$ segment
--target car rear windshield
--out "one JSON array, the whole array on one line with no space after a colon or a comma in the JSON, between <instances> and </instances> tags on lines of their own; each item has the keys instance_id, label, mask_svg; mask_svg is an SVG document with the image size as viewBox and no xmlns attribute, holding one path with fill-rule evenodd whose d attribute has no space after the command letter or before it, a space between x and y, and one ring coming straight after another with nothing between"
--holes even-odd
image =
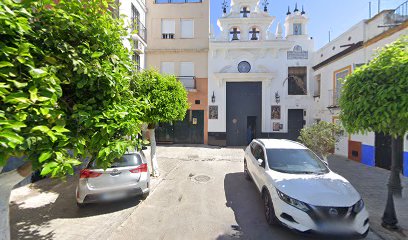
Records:
<instances>
[{"instance_id":1,"label":"car rear windshield","mask_svg":"<svg viewBox=\"0 0 408 240\"><path fill-rule=\"evenodd\" d=\"M142 160L139 154L126 154L120 158L116 160L111 164L111 168L123 167L136 166L142 164ZM101 168L101 167L97 165L96 161L92 161L89 165L89 168L96 169Z\"/></svg>"},{"instance_id":2,"label":"car rear windshield","mask_svg":"<svg viewBox=\"0 0 408 240\"><path fill-rule=\"evenodd\" d=\"M325 173L329 172L329 171L325 164L311 151L307 149L267 149L267 157L269 168L276 171L287 173L311 174L317 173L315 174Z\"/></svg>"}]
</instances>

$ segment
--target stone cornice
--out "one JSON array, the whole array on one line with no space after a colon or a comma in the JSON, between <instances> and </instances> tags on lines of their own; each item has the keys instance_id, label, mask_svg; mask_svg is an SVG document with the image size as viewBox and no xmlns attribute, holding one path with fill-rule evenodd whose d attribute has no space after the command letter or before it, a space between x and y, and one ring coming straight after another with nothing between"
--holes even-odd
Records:
<instances>
[{"instance_id":1,"label":"stone cornice","mask_svg":"<svg viewBox=\"0 0 408 240\"><path fill-rule=\"evenodd\" d=\"M178 53L185 52L202 53L206 53L210 50L208 48L194 49L150 49L148 48L144 51L147 53L153 54L158 53L156 54L165 53Z\"/></svg>"}]
</instances>

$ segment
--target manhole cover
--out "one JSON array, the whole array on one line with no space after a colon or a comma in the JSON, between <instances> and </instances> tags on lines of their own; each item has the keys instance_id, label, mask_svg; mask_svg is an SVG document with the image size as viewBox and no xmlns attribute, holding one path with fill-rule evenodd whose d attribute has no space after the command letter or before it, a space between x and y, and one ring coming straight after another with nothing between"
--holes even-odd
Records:
<instances>
[{"instance_id":1,"label":"manhole cover","mask_svg":"<svg viewBox=\"0 0 408 240\"><path fill-rule=\"evenodd\" d=\"M203 183L207 182L211 180L211 177L210 177L206 175L198 175L194 177L193 180L199 183Z\"/></svg>"}]
</instances>

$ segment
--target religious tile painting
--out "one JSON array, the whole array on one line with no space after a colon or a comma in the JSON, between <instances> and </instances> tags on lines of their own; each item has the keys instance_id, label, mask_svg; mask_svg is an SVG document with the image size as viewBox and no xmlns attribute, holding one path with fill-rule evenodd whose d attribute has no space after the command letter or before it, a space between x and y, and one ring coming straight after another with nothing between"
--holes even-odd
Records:
<instances>
[{"instance_id":1,"label":"religious tile painting","mask_svg":"<svg viewBox=\"0 0 408 240\"><path fill-rule=\"evenodd\" d=\"M277 120L281 119L281 106L279 105L272 105L271 108L271 119L279 119Z\"/></svg>"},{"instance_id":2,"label":"religious tile painting","mask_svg":"<svg viewBox=\"0 0 408 240\"><path fill-rule=\"evenodd\" d=\"M278 122L273 122L273 131L280 131L281 128L280 127L281 124Z\"/></svg>"},{"instance_id":3,"label":"religious tile painting","mask_svg":"<svg viewBox=\"0 0 408 240\"><path fill-rule=\"evenodd\" d=\"M210 105L209 108L209 119L218 119L218 106L214 105Z\"/></svg>"}]
</instances>

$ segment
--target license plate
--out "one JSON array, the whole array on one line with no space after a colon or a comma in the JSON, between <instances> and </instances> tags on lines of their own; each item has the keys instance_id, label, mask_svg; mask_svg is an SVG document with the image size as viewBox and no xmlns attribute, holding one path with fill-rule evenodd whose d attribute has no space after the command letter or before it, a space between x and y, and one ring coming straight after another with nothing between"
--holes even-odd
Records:
<instances>
[{"instance_id":1,"label":"license plate","mask_svg":"<svg viewBox=\"0 0 408 240\"><path fill-rule=\"evenodd\" d=\"M127 195L126 194L125 192L112 192L114 193L109 193L103 194L102 198L105 200L113 200L123 198Z\"/></svg>"},{"instance_id":2,"label":"license plate","mask_svg":"<svg viewBox=\"0 0 408 240\"><path fill-rule=\"evenodd\" d=\"M351 227L349 224L337 223L322 223L324 224L320 224L319 227L320 231L330 233L342 233L351 231Z\"/></svg>"}]
</instances>

